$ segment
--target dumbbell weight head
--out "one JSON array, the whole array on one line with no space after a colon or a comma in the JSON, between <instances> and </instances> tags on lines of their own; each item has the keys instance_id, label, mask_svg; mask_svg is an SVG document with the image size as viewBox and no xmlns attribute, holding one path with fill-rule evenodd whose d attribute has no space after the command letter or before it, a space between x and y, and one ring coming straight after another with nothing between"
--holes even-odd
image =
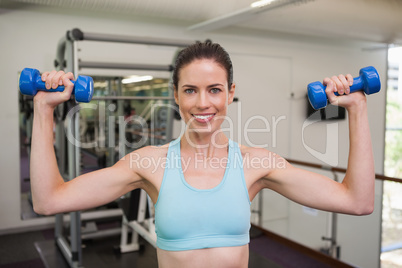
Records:
<instances>
[{"instance_id":1,"label":"dumbbell weight head","mask_svg":"<svg viewBox=\"0 0 402 268\"><path fill-rule=\"evenodd\" d=\"M368 95L373 94L379 92L381 88L381 84L379 75L377 71L374 67L370 66L360 69L358 78L360 78L362 79L363 86L362 87L363 91ZM356 92L354 91L360 90L358 88L355 90L354 86L358 87L358 81L355 81L357 78L354 78L354 82L350 89L351 89L351 92Z\"/></svg>"},{"instance_id":2,"label":"dumbbell weight head","mask_svg":"<svg viewBox=\"0 0 402 268\"><path fill-rule=\"evenodd\" d=\"M353 84L350 88L350 93L362 90L368 95L373 94L379 92L381 88L381 84L379 75L375 68L370 66L360 69L359 76L353 79ZM315 110L320 109L326 107L327 105L326 87L322 83L317 81L309 84L308 87L308 96L310 103ZM336 92L335 95L339 95Z\"/></svg>"},{"instance_id":3,"label":"dumbbell weight head","mask_svg":"<svg viewBox=\"0 0 402 268\"><path fill-rule=\"evenodd\" d=\"M77 80L75 82L74 92L76 101L79 102L84 102L86 103L91 101L93 94L94 91L93 86L93 81L92 77L86 76L78 76Z\"/></svg>"},{"instance_id":4,"label":"dumbbell weight head","mask_svg":"<svg viewBox=\"0 0 402 268\"><path fill-rule=\"evenodd\" d=\"M49 92L60 92L64 91L64 86L60 86L55 89L46 90L45 83L41 80L41 76L39 70L29 68L25 68L21 73L19 83L21 93L25 95L35 96L38 90ZM78 76L76 81L71 80L72 83L74 83L74 89L72 93L75 94L75 98L77 102L88 102L92 99L93 93L93 79L88 76Z\"/></svg>"},{"instance_id":5,"label":"dumbbell weight head","mask_svg":"<svg viewBox=\"0 0 402 268\"><path fill-rule=\"evenodd\" d=\"M317 110L323 108L327 106L327 98L325 90L325 88L321 82L317 81L313 82L308 85L308 97L309 101L313 108Z\"/></svg>"},{"instance_id":6,"label":"dumbbell weight head","mask_svg":"<svg viewBox=\"0 0 402 268\"><path fill-rule=\"evenodd\" d=\"M20 92L25 95L34 96L36 95L38 90L35 85L36 84L32 81L36 81L38 76L39 77L40 77L40 73L38 70L29 68L24 68L22 72L21 73L19 83Z\"/></svg>"}]
</instances>

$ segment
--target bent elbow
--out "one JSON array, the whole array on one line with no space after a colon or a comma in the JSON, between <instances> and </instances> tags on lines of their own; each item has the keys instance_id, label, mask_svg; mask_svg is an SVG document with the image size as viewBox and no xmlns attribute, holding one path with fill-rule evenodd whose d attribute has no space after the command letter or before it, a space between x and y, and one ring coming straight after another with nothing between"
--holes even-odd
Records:
<instances>
[{"instance_id":1,"label":"bent elbow","mask_svg":"<svg viewBox=\"0 0 402 268\"><path fill-rule=\"evenodd\" d=\"M365 210L363 210L361 215L369 215L373 213L374 211L374 205L370 205L372 206L368 206Z\"/></svg>"},{"instance_id":2,"label":"bent elbow","mask_svg":"<svg viewBox=\"0 0 402 268\"><path fill-rule=\"evenodd\" d=\"M51 206L36 204L38 203L33 202L33 208L34 212L40 215L46 216L50 216L56 214L55 211L54 213L50 207Z\"/></svg>"},{"instance_id":3,"label":"bent elbow","mask_svg":"<svg viewBox=\"0 0 402 268\"><path fill-rule=\"evenodd\" d=\"M40 215L47 216L48 216L47 212L43 207L33 204L33 209L35 213Z\"/></svg>"},{"instance_id":4,"label":"bent elbow","mask_svg":"<svg viewBox=\"0 0 402 268\"><path fill-rule=\"evenodd\" d=\"M353 214L359 216L364 216L372 214L374 210L374 202L370 202L370 203L360 206L359 205L353 213Z\"/></svg>"}]
</instances>

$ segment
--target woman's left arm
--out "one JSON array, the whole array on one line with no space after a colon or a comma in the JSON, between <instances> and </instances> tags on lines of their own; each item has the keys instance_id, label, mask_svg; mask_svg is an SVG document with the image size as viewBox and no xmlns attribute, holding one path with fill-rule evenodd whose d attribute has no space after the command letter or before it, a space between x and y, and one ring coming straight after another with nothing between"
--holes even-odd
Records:
<instances>
[{"instance_id":1,"label":"woman's left arm","mask_svg":"<svg viewBox=\"0 0 402 268\"><path fill-rule=\"evenodd\" d=\"M349 153L347 170L344 178L342 182L338 183L322 175L296 168L287 163L281 168L274 168L265 176L265 187L270 188L295 201L304 205L324 210L357 215L363 215L372 214L374 207L374 195L375 179L374 164L367 110L366 96L361 92L356 92L349 95L349 87L352 83L353 79L351 75L341 76L323 79L327 87L326 92L330 103L341 106L346 108L348 112L349 124ZM336 96L333 92L338 92L341 96Z\"/></svg>"}]
</instances>

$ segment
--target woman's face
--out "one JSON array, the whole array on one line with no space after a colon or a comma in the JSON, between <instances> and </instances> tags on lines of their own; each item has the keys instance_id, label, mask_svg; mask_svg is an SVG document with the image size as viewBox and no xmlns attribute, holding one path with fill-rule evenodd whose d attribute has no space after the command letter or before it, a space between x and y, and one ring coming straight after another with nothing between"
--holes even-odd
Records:
<instances>
[{"instance_id":1,"label":"woman's face","mask_svg":"<svg viewBox=\"0 0 402 268\"><path fill-rule=\"evenodd\" d=\"M225 120L228 105L233 102L235 87L233 83L229 92L228 88L227 73L225 69L213 60L209 59L195 60L181 69L179 75L178 87L174 92L176 102L179 106L181 116L190 129L196 132L214 132L220 129L221 124Z\"/></svg>"}]
</instances>

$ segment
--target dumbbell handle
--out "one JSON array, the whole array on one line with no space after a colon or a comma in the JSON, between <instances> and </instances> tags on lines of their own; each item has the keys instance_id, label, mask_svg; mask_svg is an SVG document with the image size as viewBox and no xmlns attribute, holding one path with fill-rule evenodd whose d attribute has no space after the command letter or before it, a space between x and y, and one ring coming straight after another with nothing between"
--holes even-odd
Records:
<instances>
[{"instance_id":1,"label":"dumbbell handle","mask_svg":"<svg viewBox=\"0 0 402 268\"><path fill-rule=\"evenodd\" d=\"M364 84L363 80L361 76L357 76L359 77L353 78L353 84L354 85L350 86L350 93L351 93L361 90L363 88ZM339 96L338 92L335 92L335 95ZM325 88L326 90L326 87Z\"/></svg>"},{"instance_id":2,"label":"dumbbell handle","mask_svg":"<svg viewBox=\"0 0 402 268\"><path fill-rule=\"evenodd\" d=\"M52 89L46 89L46 85L44 81L41 80L41 76L36 76L36 80L35 83L37 90L40 90L50 92L63 92L65 89L65 87L61 85L60 85L56 88L55 89L51 88ZM74 84L74 86L76 81L72 80L69 80ZM74 91L76 90L73 90L72 94L74 94Z\"/></svg>"},{"instance_id":3,"label":"dumbbell handle","mask_svg":"<svg viewBox=\"0 0 402 268\"><path fill-rule=\"evenodd\" d=\"M350 93L352 93L358 91L362 89L364 84L362 77L358 76L360 77L353 78L353 84L354 85L350 86ZM317 84L321 85L326 91L326 86L325 86L320 82L317 81L310 84L310 85L315 84ZM338 96L339 96L338 92L335 92L335 95Z\"/></svg>"},{"instance_id":4,"label":"dumbbell handle","mask_svg":"<svg viewBox=\"0 0 402 268\"><path fill-rule=\"evenodd\" d=\"M38 90L49 92L61 92L65 90L65 86L59 86L54 89L46 89L45 82L42 81L40 73L37 69L28 68L24 68L20 76L19 84L21 93L26 95L35 96ZM70 80L74 85L74 89L72 93L75 94L75 98L77 102L88 102L92 99L93 93L93 79L88 76L78 76L76 80Z\"/></svg>"},{"instance_id":5,"label":"dumbbell handle","mask_svg":"<svg viewBox=\"0 0 402 268\"><path fill-rule=\"evenodd\" d=\"M367 94L372 94L376 93L380 91L381 85L380 78L375 68L370 66L360 69L359 76L353 79L353 84L350 88L350 93L362 90ZM309 84L307 88L308 90L308 97L310 102L314 109L320 109L326 106L328 101L327 96L325 91L326 89L322 83L317 81ZM335 92L335 95L339 96L338 92Z\"/></svg>"}]
</instances>

